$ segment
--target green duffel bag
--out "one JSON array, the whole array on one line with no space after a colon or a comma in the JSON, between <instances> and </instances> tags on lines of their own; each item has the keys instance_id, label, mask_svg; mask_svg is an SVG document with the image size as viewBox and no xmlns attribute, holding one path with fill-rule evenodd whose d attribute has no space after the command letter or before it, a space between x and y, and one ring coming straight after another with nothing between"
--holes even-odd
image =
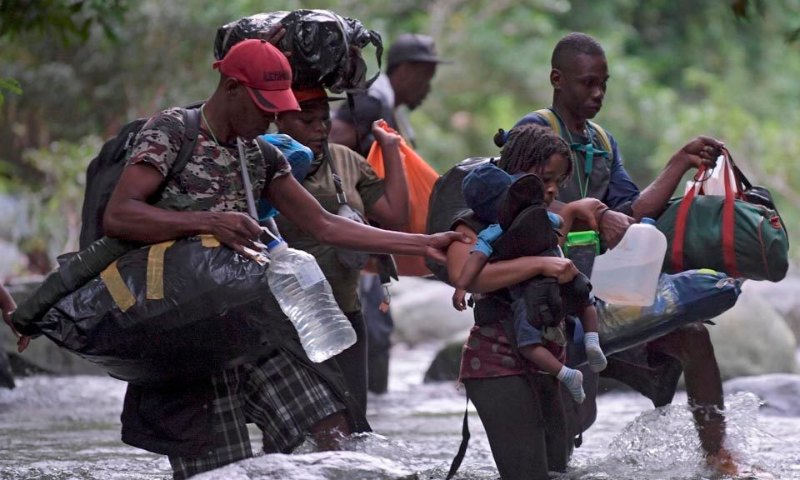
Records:
<instances>
[{"instance_id":1,"label":"green duffel bag","mask_svg":"<svg viewBox=\"0 0 800 480\"><path fill-rule=\"evenodd\" d=\"M665 272L674 273L689 269L708 268L724 272L732 277L778 282L785 277L788 267L788 253L789 243L786 230L768 191L762 187L752 186L733 162L728 152L724 150L723 169L725 195L705 195L701 184L696 188L690 188L684 196L672 200L667 209L659 218L655 226L667 236L668 244L663 266ZM705 173L702 168L698 173L701 179Z\"/></svg>"}]
</instances>

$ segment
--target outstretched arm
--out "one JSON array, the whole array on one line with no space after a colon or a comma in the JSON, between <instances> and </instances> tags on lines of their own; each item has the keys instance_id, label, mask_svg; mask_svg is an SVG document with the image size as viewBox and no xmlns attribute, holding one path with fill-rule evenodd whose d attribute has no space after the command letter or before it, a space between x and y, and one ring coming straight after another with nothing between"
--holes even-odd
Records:
<instances>
[{"instance_id":1,"label":"outstretched arm","mask_svg":"<svg viewBox=\"0 0 800 480\"><path fill-rule=\"evenodd\" d=\"M446 260L445 250L453 241L470 242L466 235L454 232L448 232L432 235L411 234L378 229L370 226L354 222L343 217L331 214L323 209L315 199L289 174L273 179L267 191L267 198L287 219L311 235L321 243L361 251L379 253L391 253L426 256L442 263Z\"/></svg>"},{"instance_id":2,"label":"outstretched arm","mask_svg":"<svg viewBox=\"0 0 800 480\"><path fill-rule=\"evenodd\" d=\"M725 144L713 138L704 136L698 136L685 145L672 156L665 167L653 182L643 191L632 206L635 219L640 220L644 217L657 218L663 211L685 173L692 168L698 168L702 166L713 167Z\"/></svg>"}]
</instances>

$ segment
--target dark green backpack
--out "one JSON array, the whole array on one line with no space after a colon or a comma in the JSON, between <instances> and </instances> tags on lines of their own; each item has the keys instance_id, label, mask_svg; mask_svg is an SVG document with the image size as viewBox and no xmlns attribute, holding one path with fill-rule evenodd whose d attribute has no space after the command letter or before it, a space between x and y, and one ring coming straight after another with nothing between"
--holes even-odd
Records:
<instances>
[{"instance_id":1,"label":"dark green backpack","mask_svg":"<svg viewBox=\"0 0 800 480\"><path fill-rule=\"evenodd\" d=\"M123 126L117 135L106 141L97 156L89 163L86 174L86 184L84 200L82 208L82 222L79 240L80 249L86 248L93 242L104 236L102 222L106 206L123 170L131 151L135 137L149 119L139 118ZM172 170L169 173L169 178L162 183L162 190L168 179L174 177L182 171L190 158L196 142L200 125L199 104L195 104L184 109L185 137Z\"/></svg>"}]
</instances>

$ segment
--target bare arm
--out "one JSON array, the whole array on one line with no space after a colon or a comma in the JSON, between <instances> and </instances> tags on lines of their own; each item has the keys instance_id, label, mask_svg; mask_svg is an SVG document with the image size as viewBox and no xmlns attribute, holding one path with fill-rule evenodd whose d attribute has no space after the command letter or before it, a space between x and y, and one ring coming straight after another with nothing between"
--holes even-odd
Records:
<instances>
[{"instance_id":1,"label":"bare arm","mask_svg":"<svg viewBox=\"0 0 800 480\"><path fill-rule=\"evenodd\" d=\"M378 221L382 227L394 230L404 230L408 229L409 215L408 190L405 173L399 148L401 138L396 132L388 132L379 125L380 120L373 124L372 132L382 151L385 173L385 193L374 204L370 210L370 219Z\"/></svg>"},{"instance_id":2,"label":"bare arm","mask_svg":"<svg viewBox=\"0 0 800 480\"><path fill-rule=\"evenodd\" d=\"M453 284L458 289L462 289L466 290L475 280L488 262L488 257L480 252L472 251L468 257L457 279Z\"/></svg>"},{"instance_id":3,"label":"bare arm","mask_svg":"<svg viewBox=\"0 0 800 480\"><path fill-rule=\"evenodd\" d=\"M601 201L596 199L587 197L567 204L563 204L558 213L563 218L563 223L560 230L563 235L573 230L573 225L575 230L598 230L598 220L603 209L607 208Z\"/></svg>"},{"instance_id":4,"label":"bare arm","mask_svg":"<svg viewBox=\"0 0 800 480\"><path fill-rule=\"evenodd\" d=\"M578 270L569 259L556 257L520 257L520 258L487 264L467 289L474 293L486 293L510 286L538 275L542 275L557 278L560 284L566 282L577 276ZM469 243L453 242L447 250L447 264L449 277L452 283L457 282L471 252ZM477 237L474 231L464 225L459 225L455 231L462 233L474 243Z\"/></svg>"},{"instance_id":5,"label":"bare arm","mask_svg":"<svg viewBox=\"0 0 800 480\"><path fill-rule=\"evenodd\" d=\"M243 246L254 248L253 239L257 239L261 231L257 223L246 214L234 212L198 212L170 211L150 205L147 201L159 188L165 179L155 167L142 163L126 166L108 203L104 217L104 230L108 236L147 243L155 243L200 234L213 234L223 243L238 251L242 251Z\"/></svg>"},{"instance_id":6,"label":"bare arm","mask_svg":"<svg viewBox=\"0 0 800 480\"><path fill-rule=\"evenodd\" d=\"M643 191L632 206L635 219L639 220L643 217L657 218L663 211L683 176L689 169L704 166L713 167L717 158L720 154L723 143L710 137L698 136L684 146L672 156L665 167L653 182Z\"/></svg>"},{"instance_id":7,"label":"bare arm","mask_svg":"<svg viewBox=\"0 0 800 480\"><path fill-rule=\"evenodd\" d=\"M565 234L571 231L592 230L599 231L604 243L610 247L616 246L629 226L636 221L632 218L622 213L610 210L605 204L595 199L587 198L566 204L554 201L550 208L564 218L564 224L561 232Z\"/></svg>"},{"instance_id":8,"label":"bare arm","mask_svg":"<svg viewBox=\"0 0 800 480\"><path fill-rule=\"evenodd\" d=\"M289 174L272 180L267 191L267 198L287 219L311 235L321 243L360 251L380 253L391 253L426 256L441 262L445 261L445 250L450 243L456 241L468 242L466 235L449 232L432 235L411 234L378 229L351 221L340 216L331 214L323 209L315 199Z\"/></svg>"}]
</instances>

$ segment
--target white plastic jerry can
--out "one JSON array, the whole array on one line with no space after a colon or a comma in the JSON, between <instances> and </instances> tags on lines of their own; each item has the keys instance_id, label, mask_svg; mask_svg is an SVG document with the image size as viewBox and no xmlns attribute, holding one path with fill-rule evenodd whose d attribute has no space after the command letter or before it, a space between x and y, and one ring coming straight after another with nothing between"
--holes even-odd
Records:
<instances>
[{"instance_id":1,"label":"white plastic jerry can","mask_svg":"<svg viewBox=\"0 0 800 480\"><path fill-rule=\"evenodd\" d=\"M653 304L660 274L667 246L667 240L663 233L656 228L654 219L644 217L641 222L630 226L617 246L596 257L591 275L592 293L598 298L610 304L639 306L649 306Z\"/></svg>"}]
</instances>

